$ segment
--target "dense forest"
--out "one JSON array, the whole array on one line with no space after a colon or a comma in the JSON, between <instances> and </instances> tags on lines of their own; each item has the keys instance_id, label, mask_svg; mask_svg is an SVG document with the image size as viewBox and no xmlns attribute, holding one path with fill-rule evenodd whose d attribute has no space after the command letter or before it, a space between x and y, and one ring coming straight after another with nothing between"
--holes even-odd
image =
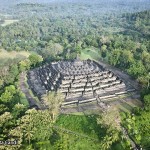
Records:
<instances>
[{"instance_id":1,"label":"dense forest","mask_svg":"<svg viewBox=\"0 0 150 150\"><path fill-rule=\"evenodd\" d=\"M89 149L100 150L124 150L131 149L131 144L129 140L124 137L121 128L125 128L129 135L135 142L139 148L141 147L146 150L150 149L150 95L150 12L149 8L150 4L148 0L141 1L137 0L131 2L130 0L125 1L119 0L100 1L94 0L95 1L64 0L60 2L60 0L54 1L30 1L28 4L27 1L7 1L1 2L0 11L0 56L5 52L10 55L15 51L17 54L14 58L6 56L0 58L0 141L12 140L17 139L18 145L9 146L9 145L0 144L0 149L24 149L29 150L33 149L68 150ZM138 81L141 87L141 95L142 107L136 107L130 112L120 112L120 114L115 110L111 110L106 113L97 115L59 115L59 107L62 100L59 94L54 93L49 93L50 99L55 99L55 102L49 106L48 110L41 110L31 109L25 95L20 89L20 75L24 72L51 61L74 59L77 55L84 59L88 57L98 61L103 61L122 70L128 74L134 79ZM119 119L121 127L114 123L114 119L117 115ZM23 51L27 52L29 56L18 54ZM92 53L94 50L97 55L96 56ZM49 99L45 95L44 99ZM55 113L55 120L53 117Z\"/></svg>"}]
</instances>

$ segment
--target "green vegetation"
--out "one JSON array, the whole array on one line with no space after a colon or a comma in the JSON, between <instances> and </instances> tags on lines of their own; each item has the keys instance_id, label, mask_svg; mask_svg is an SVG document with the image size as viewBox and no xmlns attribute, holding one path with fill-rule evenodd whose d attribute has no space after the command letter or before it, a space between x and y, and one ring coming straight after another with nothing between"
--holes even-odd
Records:
<instances>
[{"instance_id":1,"label":"green vegetation","mask_svg":"<svg viewBox=\"0 0 150 150\"><path fill-rule=\"evenodd\" d=\"M1 59L5 59L9 58L12 59L21 57L22 58L26 58L31 54L29 52L25 51L18 52L14 51L9 52L5 50L0 50L0 57Z\"/></svg>"},{"instance_id":2,"label":"green vegetation","mask_svg":"<svg viewBox=\"0 0 150 150\"><path fill-rule=\"evenodd\" d=\"M143 108L136 107L132 110L132 114L128 113L122 113L122 117L123 121L122 122L123 126L127 129L130 135L136 142L138 144L142 145L143 148L148 149L149 149L149 145L150 139L148 137L150 136L149 132L150 122L149 123L150 115L150 94L143 96L144 106Z\"/></svg>"},{"instance_id":3,"label":"green vegetation","mask_svg":"<svg viewBox=\"0 0 150 150\"><path fill-rule=\"evenodd\" d=\"M69 137L70 140L71 138L72 145L69 145L69 146L68 150L71 150L72 148L75 150L76 150L80 147L81 150L86 148L90 150L92 148L95 150L99 149L103 147L104 150L108 143L109 142L110 142L110 145L111 149L114 150L119 150L119 148L124 149L126 149L127 147L125 139L122 143L121 142L120 144L121 140L117 139L114 139L114 135L115 134L112 134L113 136L113 137L112 137L114 141L104 141L107 137L106 135L107 129L104 127L102 127L102 123L99 122L103 119L99 118L99 120L97 124L98 115L60 115L57 121L56 122L56 126L59 126L61 130L67 129L67 131L66 131ZM109 130L107 134L108 135L110 136L111 134L113 131ZM76 135L78 140L76 142ZM113 142L115 143L113 146L112 144ZM114 121L112 118L111 120L114 122ZM117 135L115 136L119 136L121 135ZM108 119L107 117L106 119ZM78 144L78 148L77 146ZM112 148L111 146L112 145ZM124 147L125 145L125 148Z\"/></svg>"},{"instance_id":4,"label":"green vegetation","mask_svg":"<svg viewBox=\"0 0 150 150\"><path fill-rule=\"evenodd\" d=\"M132 97L132 99L124 101L122 101L114 106L114 107L118 108L118 110L125 112L131 113L132 112L134 108L138 107L142 107L142 102L137 99L133 99Z\"/></svg>"},{"instance_id":5,"label":"green vegetation","mask_svg":"<svg viewBox=\"0 0 150 150\"><path fill-rule=\"evenodd\" d=\"M57 121L56 120L56 125L61 126L63 126L61 127L72 131L75 132L85 135L86 135L97 140L99 139L99 135L102 135L103 137L104 134L99 125L97 125L96 118L96 116L94 115L89 116L81 115L60 115Z\"/></svg>"},{"instance_id":6,"label":"green vegetation","mask_svg":"<svg viewBox=\"0 0 150 150\"><path fill-rule=\"evenodd\" d=\"M42 96L42 100L43 100L45 105L47 106L50 113L50 115L52 119L53 122L55 122L57 117L59 113L59 110L61 105L64 100L64 98L62 94L58 92L57 93L53 92L50 92L46 93L46 94Z\"/></svg>"},{"instance_id":7,"label":"green vegetation","mask_svg":"<svg viewBox=\"0 0 150 150\"><path fill-rule=\"evenodd\" d=\"M35 66L40 64L43 60L41 56L38 55L33 53L34 54L30 54L30 56L28 58L24 57L23 58L19 56L16 56L18 57L12 59L8 59L4 57L5 58L0 61L2 62L0 66L0 90L5 86L12 84L15 84L15 81L17 81L19 77L19 74L24 71L28 70L32 67L36 67Z\"/></svg>"},{"instance_id":8,"label":"green vegetation","mask_svg":"<svg viewBox=\"0 0 150 150\"><path fill-rule=\"evenodd\" d=\"M80 56L81 59L83 60L87 59L96 60L100 60L101 57L100 50L93 47L89 48L87 48L82 50Z\"/></svg>"},{"instance_id":9,"label":"green vegetation","mask_svg":"<svg viewBox=\"0 0 150 150\"><path fill-rule=\"evenodd\" d=\"M132 140L140 147L146 150L150 149L150 121L150 42L149 38L150 34L150 21L149 1L146 0L140 1L115 1L96 0L92 1L80 1L76 0L71 2L64 0L58 4L55 2L48 4L43 3L38 4L31 0L30 3L21 1L17 3L10 1L9 4L5 1L1 2L0 15L0 140L18 139L18 145L11 146L7 145L0 145L0 149L13 150L21 149L28 150L89 150L110 150L126 150L131 149L131 143L129 138L125 138L121 128L125 129ZM90 111L84 113L89 115L84 115L82 112L75 115L59 115L59 109L63 99L60 94L52 93L48 93L42 97L47 104L48 110L41 110L29 109L29 105L24 93L22 93L19 87L19 78L21 73L29 70L48 62L55 60L74 59L77 55L82 59L92 59L97 61L102 60L125 71L141 84L141 101L144 103L124 102L116 106L119 112L115 109L111 109L103 113L98 112L97 115L92 115Z\"/></svg>"},{"instance_id":10,"label":"green vegetation","mask_svg":"<svg viewBox=\"0 0 150 150\"><path fill-rule=\"evenodd\" d=\"M0 25L3 26L9 25L18 21L19 20L4 20L4 22Z\"/></svg>"}]
</instances>

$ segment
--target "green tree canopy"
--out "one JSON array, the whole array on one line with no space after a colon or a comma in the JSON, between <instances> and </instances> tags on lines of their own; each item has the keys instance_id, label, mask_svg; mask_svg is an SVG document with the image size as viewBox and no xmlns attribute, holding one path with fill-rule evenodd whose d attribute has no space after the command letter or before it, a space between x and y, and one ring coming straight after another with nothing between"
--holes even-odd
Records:
<instances>
[{"instance_id":1,"label":"green tree canopy","mask_svg":"<svg viewBox=\"0 0 150 150\"><path fill-rule=\"evenodd\" d=\"M56 118L58 115L60 108L61 105L64 100L64 96L59 92L55 93L57 92L48 92L48 93L42 96L42 98L46 106L47 106L52 118L53 122L57 121L56 120Z\"/></svg>"}]
</instances>

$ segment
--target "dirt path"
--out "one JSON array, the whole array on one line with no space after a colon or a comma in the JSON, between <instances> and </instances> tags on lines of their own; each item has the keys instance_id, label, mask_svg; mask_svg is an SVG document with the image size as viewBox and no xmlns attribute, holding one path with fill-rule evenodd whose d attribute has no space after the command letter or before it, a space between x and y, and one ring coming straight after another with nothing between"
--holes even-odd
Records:
<instances>
[{"instance_id":1,"label":"dirt path","mask_svg":"<svg viewBox=\"0 0 150 150\"><path fill-rule=\"evenodd\" d=\"M81 138L86 138L87 140L91 140L97 142L99 142L99 140L95 138L92 138L86 135L76 132L75 132L71 130L66 129L58 126L53 126L54 129L64 132L68 134L72 134L76 136L83 137Z\"/></svg>"},{"instance_id":2,"label":"dirt path","mask_svg":"<svg viewBox=\"0 0 150 150\"><path fill-rule=\"evenodd\" d=\"M122 127L122 130L123 134L130 142L133 150L140 150L140 149L137 145L133 139L132 141L132 139L129 135L126 129Z\"/></svg>"},{"instance_id":3,"label":"dirt path","mask_svg":"<svg viewBox=\"0 0 150 150\"><path fill-rule=\"evenodd\" d=\"M20 80L19 78L20 82L19 86L21 90L25 95L28 101L31 108L33 107L37 108L41 108L40 107L37 103L36 101L31 94L30 95L29 89L25 83L26 81L25 82L26 77L26 73L24 72L20 74Z\"/></svg>"}]
</instances>

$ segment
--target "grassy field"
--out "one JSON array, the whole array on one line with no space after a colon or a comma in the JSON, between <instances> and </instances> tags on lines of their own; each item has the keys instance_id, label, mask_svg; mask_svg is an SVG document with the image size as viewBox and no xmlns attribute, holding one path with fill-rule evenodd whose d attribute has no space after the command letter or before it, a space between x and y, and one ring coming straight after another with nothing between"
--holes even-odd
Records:
<instances>
[{"instance_id":1,"label":"grassy field","mask_svg":"<svg viewBox=\"0 0 150 150\"><path fill-rule=\"evenodd\" d=\"M60 115L56 123L56 125L62 126L62 127L78 133L86 135L92 138L98 139L100 138L99 135L103 136L103 132L100 132L103 130L99 130L102 128L98 125L97 126L96 117L95 115L84 116L86 115Z\"/></svg>"},{"instance_id":2,"label":"grassy field","mask_svg":"<svg viewBox=\"0 0 150 150\"><path fill-rule=\"evenodd\" d=\"M137 107L141 107L142 106L142 102L140 100L136 99L129 99L131 100L124 101L117 103L114 107L118 108L120 111L129 112L130 112L134 109L133 108Z\"/></svg>"},{"instance_id":3,"label":"grassy field","mask_svg":"<svg viewBox=\"0 0 150 150\"><path fill-rule=\"evenodd\" d=\"M98 115L83 115L79 114L81 115L60 115L55 125L59 126L60 128L69 130L82 135L77 136L69 134L68 135L69 141L71 141L71 144L68 150L100 150L101 148L101 141L105 135L105 129L101 128L101 126L97 124L97 119ZM120 143L115 143L111 148L111 150L124 150ZM88 137L86 138L81 136L84 135ZM91 137L91 141L90 139Z\"/></svg>"},{"instance_id":4,"label":"grassy field","mask_svg":"<svg viewBox=\"0 0 150 150\"><path fill-rule=\"evenodd\" d=\"M23 104L28 107L29 107L29 103L27 99L26 100L26 96L22 93L21 104Z\"/></svg>"},{"instance_id":5,"label":"grassy field","mask_svg":"<svg viewBox=\"0 0 150 150\"><path fill-rule=\"evenodd\" d=\"M80 112L75 113L66 115L60 115L57 121L56 122L56 126L58 126L63 129L66 129L70 131L74 132L78 134L82 134L81 135L82 136L75 136L69 134L69 141L73 141L72 142L73 149L72 147L69 149L67 150L73 150L71 149L78 150L101 150L101 142L105 136L106 134L106 132L104 128L101 128L101 126L97 124L97 120L98 114L96 115L93 114L95 113L88 115L87 114ZM122 99L126 99L113 104L112 107L114 107L118 108L119 111L127 112L131 112L132 111L134 107L141 107L142 103L137 99L133 98L129 98L128 100L129 94L126 94L126 95L118 97L118 98ZM123 148L119 140L119 142L113 144L111 148L111 150L126 150L126 148ZM88 138L83 138L82 135L88 136ZM89 140L89 138L95 139L96 141Z\"/></svg>"},{"instance_id":6,"label":"grassy field","mask_svg":"<svg viewBox=\"0 0 150 150\"><path fill-rule=\"evenodd\" d=\"M69 140L71 143L70 147L69 145L69 150L89 150L93 149L94 150L99 150L100 146L100 142L101 138L105 133L105 131L101 129L101 128L96 122L96 116L94 115L87 116L83 115L60 115L56 123L56 125L64 129L70 130L71 131L79 135L75 136L77 135L72 134L68 134L69 138Z\"/></svg>"},{"instance_id":7,"label":"grassy field","mask_svg":"<svg viewBox=\"0 0 150 150\"><path fill-rule=\"evenodd\" d=\"M29 52L25 51L18 52L14 51L8 52L6 50L0 49L0 59L4 59L5 57L5 59L9 58L13 59L17 57L17 56L21 56L19 57L23 56L21 57L27 57L31 54Z\"/></svg>"},{"instance_id":8,"label":"grassy field","mask_svg":"<svg viewBox=\"0 0 150 150\"><path fill-rule=\"evenodd\" d=\"M92 47L91 48L87 48L81 51L80 58L81 60L90 59L95 60L99 60L101 58L100 51L99 49Z\"/></svg>"},{"instance_id":9,"label":"grassy field","mask_svg":"<svg viewBox=\"0 0 150 150\"><path fill-rule=\"evenodd\" d=\"M6 26L13 23L19 21L17 20L4 20L6 21L2 24L0 25L2 26Z\"/></svg>"}]
</instances>

